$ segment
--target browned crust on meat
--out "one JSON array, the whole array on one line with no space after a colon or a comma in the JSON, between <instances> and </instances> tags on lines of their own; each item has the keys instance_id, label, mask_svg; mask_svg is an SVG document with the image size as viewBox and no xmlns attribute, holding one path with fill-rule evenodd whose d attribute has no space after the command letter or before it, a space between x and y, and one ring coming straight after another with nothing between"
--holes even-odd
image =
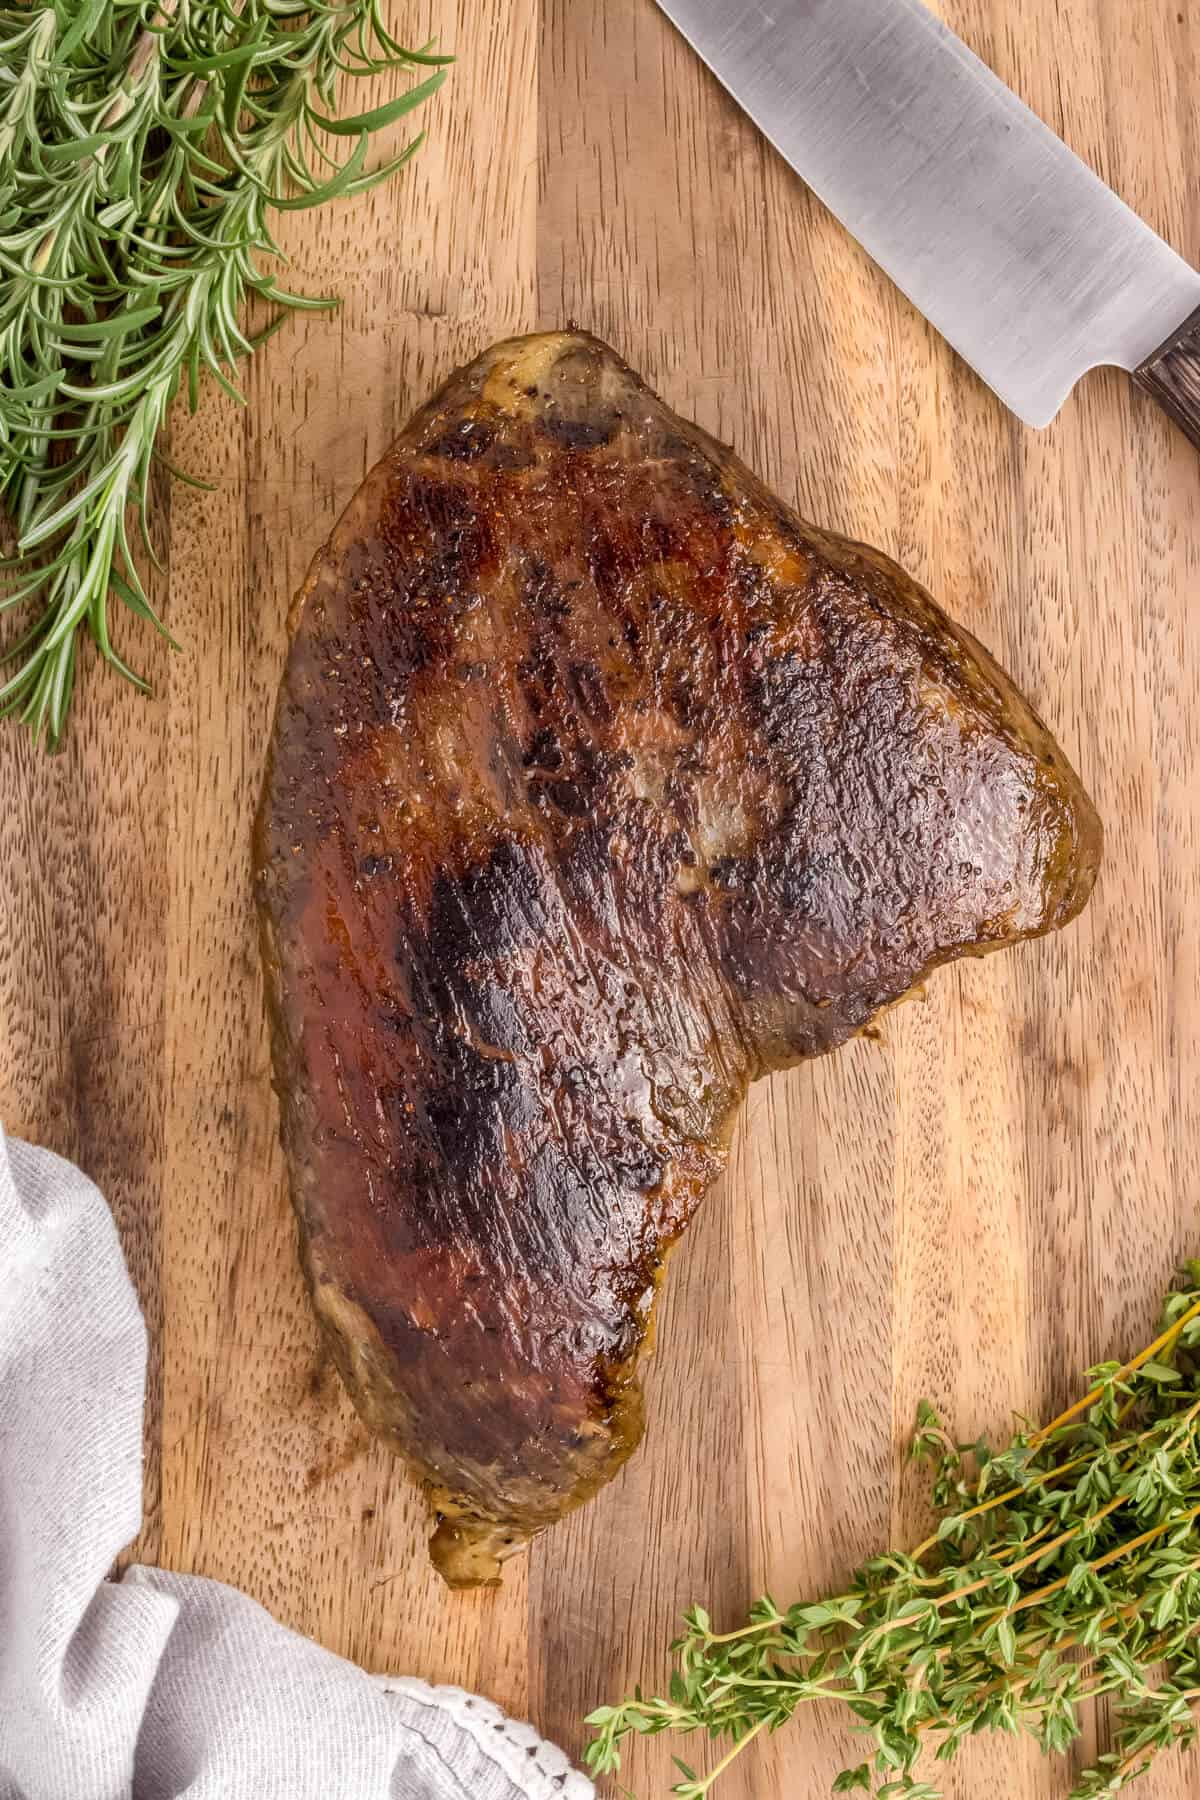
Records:
<instances>
[{"instance_id":1,"label":"browned crust on meat","mask_svg":"<svg viewBox=\"0 0 1200 1800\"><path fill-rule=\"evenodd\" d=\"M1087 900L1100 852L1100 826L1079 781L1045 729L988 654L888 558L807 527L726 450L675 416L596 338L562 332L498 344L447 383L368 478L314 564L296 606L256 842L260 914L283 1135L313 1298L357 1406L423 1476L441 1519L432 1554L452 1583L496 1580L501 1560L612 1477L643 1430L638 1371L665 1256L725 1161L732 1119L750 1079L841 1045L940 963L1064 925Z\"/></svg>"}]
</instances>

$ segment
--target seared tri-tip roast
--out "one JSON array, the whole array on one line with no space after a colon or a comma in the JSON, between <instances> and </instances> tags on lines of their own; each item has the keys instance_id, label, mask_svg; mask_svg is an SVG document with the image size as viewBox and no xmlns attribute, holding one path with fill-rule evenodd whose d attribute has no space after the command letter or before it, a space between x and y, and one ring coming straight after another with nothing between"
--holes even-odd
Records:
<instances>
[{"instance_id":1,"label":"seared tri-tip roast","mask_svg":"<svg viewBox=\"0 0 1200 1800\"><path fill-rule=\"evenodd\" d=\"M431 1551L446 1580L464 1586L497 1579L501 1561L612 1478L641 1436L640 1364L665 1255L724 1163L734 1112L754 1078L841 1045L940 963L1063 926L1088 899L1100 847L1099 824L1077 776L992 658L887 557L806 526L727 450L668 410L603 342L568 331L500 343L448 382L366 480L315 563L295 609L259 828L257 876L283 1133L312 1297L357 1408L426 1481L439 1521Z\"/></svg>"}]
</instances>

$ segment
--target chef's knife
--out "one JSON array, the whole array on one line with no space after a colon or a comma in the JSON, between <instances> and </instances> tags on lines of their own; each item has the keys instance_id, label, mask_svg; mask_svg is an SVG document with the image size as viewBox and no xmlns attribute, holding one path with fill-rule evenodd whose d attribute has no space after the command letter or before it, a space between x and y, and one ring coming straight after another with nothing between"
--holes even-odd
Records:
<instances>
[{"instance_id":1,"label":"chef's knife","mask_svg":"<svg viewBox=\"0 0 1200 1800\"><path fill-rule=\"evenodd\" d=\"M658 0L659 4L785 158L951 344L1023 421L1038 428L1050 422L1081 375L1101 363L1127 368L1200 446L1200 276L1144 223L959 40L917 0Z\"/></svg>"}]
</instances>

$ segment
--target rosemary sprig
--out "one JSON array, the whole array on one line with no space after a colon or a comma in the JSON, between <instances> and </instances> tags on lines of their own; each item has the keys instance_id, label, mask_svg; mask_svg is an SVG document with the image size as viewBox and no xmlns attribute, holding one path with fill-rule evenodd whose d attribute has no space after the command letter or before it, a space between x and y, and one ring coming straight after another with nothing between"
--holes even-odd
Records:
<instances>
[{"instance_id":1,"label":"rosemary sprig","mask_svg":"<svg viewBox=\"0 0 1200 1800\"><path fill-rule=\"evenodd\" d=\"M0 715L16 713L53 747L61 736L74 684L77 637L86 628L104 659L139 688L146 685L116 650L110 634L109 595L160 628L137 569L128 521L136 515L140 545L153 563L146 509L164 422L181 384L194 410L206 370L235 399L234 368L293 308L328 308L333 300L294 295L258 265L261 255L280 256L269 223L272 210L310 207L365 191L398 170L421 139L371 169L366 160L376 135L422 103L444 79L443 58L402 47L383 23L382 0L47 0L46 4L0 7L0 487L16 536L16 553L0 563L0 612L27 605L34 615L4 648L13 672L0 682ZM356 115L338 116L339 81L420 64L434 72L388 102ZM257 336L248 335L241 318L251 295L283 312Z\"/></svg>"},{"instance_id":2,"label":"rosemary sprig","mask_svg":"<svg viewBox=\"0 0 1200 1800\"><path fill-rule=\"evenodd\" d=\"M620 1770L622 1742L631 1734L704 1733L728 1747L707 1775L675 1759L681 1778L670 1791L684 1800L702 1800L755 1736L780 1729L803 1703L830 1699L847 1707L873 1745L868 1759L839 1775L833 1791L874 1793L883 1800L937 1800L939 1790L919 1772L924 1759L951 1761L967 1738L983 1731L1030 1732L1047 1754L1066 1752L1079 1734L1080 1706L1107 1695L1118 1703L1113 1748L1075 1784L1071 1800L1094 1800L1126 1789L1166 1747L1193 1742L1200 1689L1200 1263L1191 1263L1165 1306L1162 1334L1130 1364L1095 1368L1087 1396L1045 1429L1020 1429L1003 1452L954 1443L927 1402L920 1409L912 1455L931 1464L938 1531L909 1554L890 1552L864 1563L843 1595L784 1608L763 1597L740 1629L718 1635L703 1608L693 1607L672 1650L678 1662L666 1697L634 1697L594 1712L586 1761L595 1773Z\"/></svg>"}]
</instances>

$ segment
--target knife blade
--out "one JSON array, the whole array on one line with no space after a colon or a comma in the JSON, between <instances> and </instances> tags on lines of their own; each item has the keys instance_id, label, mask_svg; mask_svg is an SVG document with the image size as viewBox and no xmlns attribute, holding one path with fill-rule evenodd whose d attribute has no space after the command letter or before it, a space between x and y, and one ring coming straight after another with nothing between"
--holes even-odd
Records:
<instances>
[{"instance_id":1,"label":"knife blade","mask_svg":"<svg viewBox=\"0 0 1200 1800\"><path fill-rule=\"evenodd\" d=\"M1036 428L1050 424L1080 376L1099 364L1129 369L1200 445L1200 277L918 0L658 0L659 5L781 154L947 340L1023 421Z\"/></svg>"}]
</instances>

